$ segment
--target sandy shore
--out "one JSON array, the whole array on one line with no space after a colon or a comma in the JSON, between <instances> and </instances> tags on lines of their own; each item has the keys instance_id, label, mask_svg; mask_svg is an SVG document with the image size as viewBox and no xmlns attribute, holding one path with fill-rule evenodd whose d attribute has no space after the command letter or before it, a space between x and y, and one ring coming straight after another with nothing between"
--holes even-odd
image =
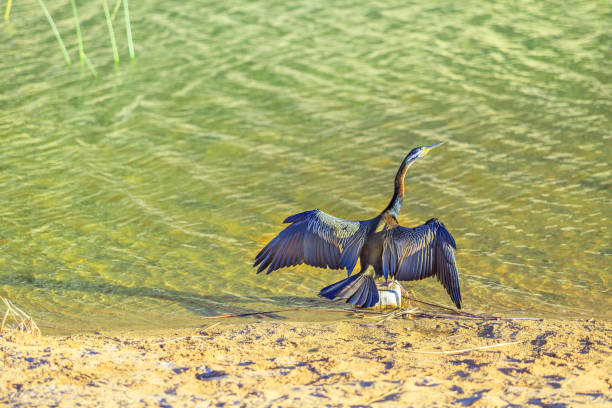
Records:
<instances>
[{"instance_id":1,"label":"sandy shore","mask_svg":"<svg viewBox=\"0 0 612 408\"><path fill-rule=\"evenodd\" d=\"M528 321L496 322L426 319L393 319L380 326L371 325L376 319L362 318L345 321L318 323L225 320L212 328L142 334L96 333L62 337L46 336L37 337L3 333L0 340L0 405L17 406L154 406L158 407L209 406L459 406L538 406L543 407L612 406L612 323L604 321Z\"/></svg>"}]
</instances>

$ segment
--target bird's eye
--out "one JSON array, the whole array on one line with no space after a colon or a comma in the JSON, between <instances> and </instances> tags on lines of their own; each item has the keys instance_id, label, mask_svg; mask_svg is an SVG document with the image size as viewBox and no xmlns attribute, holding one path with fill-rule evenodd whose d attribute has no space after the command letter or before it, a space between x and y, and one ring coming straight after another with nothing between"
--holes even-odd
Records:
<instances>
[{"instance_id":1,"label":"bird's eye","mask_svg":"<svg viewBox=\"0 0 612 408\"><path fill-rule=\"evenodd\" d=\"M410 156L418 155L419 154L421 149L422 149L421 147L417 147L411 150L413 151L410 152Z\"/></svg>"}]
</instances>

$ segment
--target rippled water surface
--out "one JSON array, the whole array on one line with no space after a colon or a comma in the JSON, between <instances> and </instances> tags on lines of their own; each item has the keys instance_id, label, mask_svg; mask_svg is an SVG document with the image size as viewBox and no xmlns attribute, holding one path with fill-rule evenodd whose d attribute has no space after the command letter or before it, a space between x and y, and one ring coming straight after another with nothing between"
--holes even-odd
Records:
<instances>
[{"instance_id":1,"label":"rippled water surface","mask_svg":"<svg viewBox=\"0 0 612 408\"><path fill-rule=\"evenodd\" d=\"M130 12L137 59L130 64L122 13L114 21L122 61L115 70L101 2L80 2L79 11L86 53L99 73L97 79L79 65L72 10L67 2L47 1L74 62L66 68L58 44L37 2L14 2L9 25L2 21L0 34L0 292L30 312L43 327L59 330L197 326L206 323L205 316L311 303L321 287L341 278L345 273L302 266L257 276L251 266L255 253L280 230L285 216L317 207L346 219L368 219L384 208L390 198L397 165L414 145L447 142L410 168L401 224L412 226L438 216L456 238L465 310L569 318L588 316L612 319L610 296L612 241L612 6L607 1L429 2L381 1L242 1L186 2L132 1ZM432 279L412 284L418 296L451 306L443 287Z\"/></svg>"}]
</instances>

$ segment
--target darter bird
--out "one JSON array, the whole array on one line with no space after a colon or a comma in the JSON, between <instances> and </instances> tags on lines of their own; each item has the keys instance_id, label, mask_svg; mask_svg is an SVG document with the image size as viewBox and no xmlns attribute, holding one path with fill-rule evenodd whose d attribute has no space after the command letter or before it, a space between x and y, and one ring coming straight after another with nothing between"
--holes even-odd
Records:
<instances>
[{"instance_id":1,"label":"darter bird","mask_svg":"<svg viewBox=\"0 0 612 408\"><path fill-rule=\"evenodd\" d=\"M363 221L344 220L315 209L290 216L283 222L290 224L265 246L255 257L254 267L259 265L258 274L267 268L267 273L282 268L304 263L316 267L348 270L348 277L322 289L318 296L341 300L359 307L373 307L378 301L380 296L374 279L383 276L387 284L396 281L413 281L435 276L445 288L457 308L461 308L460 286L454 251L456 247L454 239L442 223L434 217L420 226L412 228L400 226L397 218L401 210L405 193L404 178L409 167L418 159L423 157L441 142L427 147L420 146L413 149L404 158L395 177L394 194L386 208L374 218ZM361 268L360 273L350 276L359 258Z\"/></svg>"}]
</instances>

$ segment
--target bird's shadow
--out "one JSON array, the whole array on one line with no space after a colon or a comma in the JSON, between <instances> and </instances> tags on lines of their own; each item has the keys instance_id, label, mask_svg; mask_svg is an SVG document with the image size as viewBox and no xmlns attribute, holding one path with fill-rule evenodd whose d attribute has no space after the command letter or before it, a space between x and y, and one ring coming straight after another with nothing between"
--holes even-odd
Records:
<instances>
[{"instance_id":1,"label":"bird's shadow","mask_svg":"<svg viewBox=\"0 0 612 408\"><path fill-rule=\"evenodd\" d=\"M186 291L181 291L165 288L156 288L137 286L132 287L111 283L104 283L87 280L76 277L69 280L58 280L43 278L22 276L18 279L4 275L0 275L0 286L16 286L27 287L59 292L71 291L113 295L125 298L147 298L165 301L173 304L177 304L195 314L204 317L211 317L230 314L264 315L269 318L285 319L281 315L267 311L295 307L306 307L319 305L323 302L331 306L331 302L325 302L315 297L280 296L248 297L233 295L203 295ZM254 304L258 304L258 309L253 308ZM122 311L117 310L118 316Z\"/></svg>"}]
</instances>

